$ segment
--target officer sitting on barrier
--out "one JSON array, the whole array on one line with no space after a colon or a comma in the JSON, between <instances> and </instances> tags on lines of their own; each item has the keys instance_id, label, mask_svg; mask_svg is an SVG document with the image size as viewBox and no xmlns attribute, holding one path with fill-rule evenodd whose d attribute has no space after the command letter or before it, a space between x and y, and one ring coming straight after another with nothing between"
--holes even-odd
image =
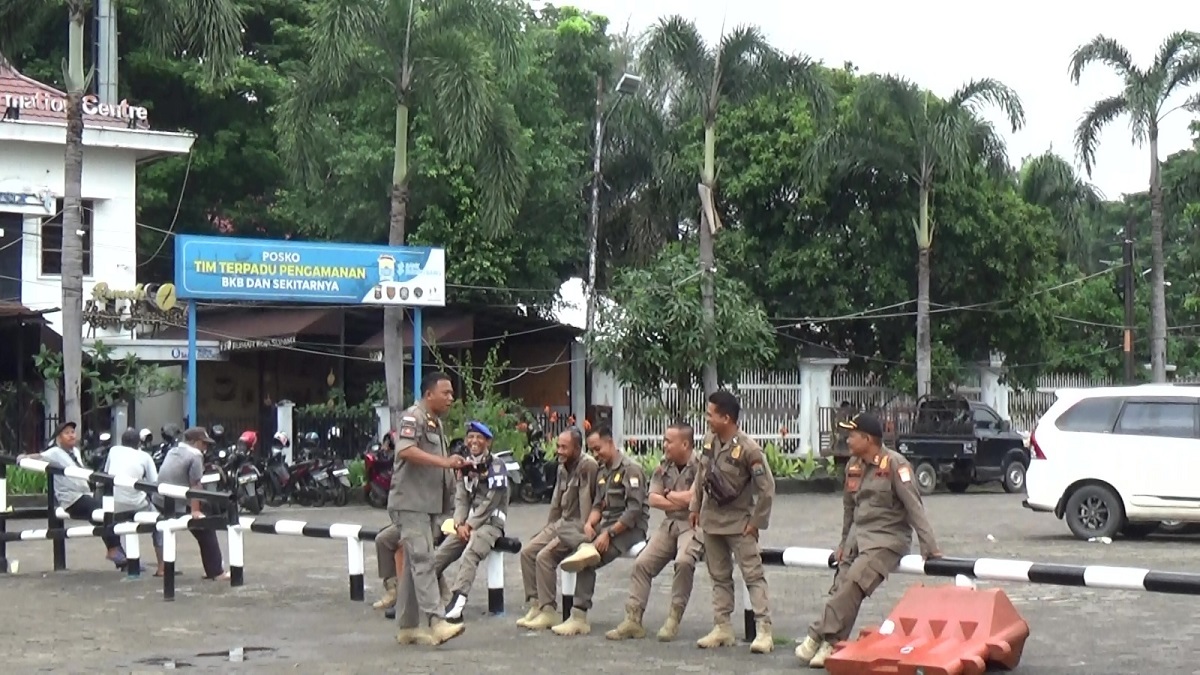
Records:
<instances>
[{"instance_id":1,"label":"officer sitting on barrier","mask_svg":"<svg viewBox=\"0 0 1200 675\"><path fill-rule=\"evenodd\" d=\"M131 427L126 429L121 438L121 443L110 448L104 468L105 473L147 483L158 483L158 472L150 455L139 449L142 437L138 430ZM114 499L117 513L144 512L158 513L145 493L134 488L124 487L114 487ZM156 529L152 534L152 541L157 561L157 569L154 576L161 577L164 573L164 565L162 555L162 533Z\"/></svg>"},{"instance_id":2,"label":"officer sitting on barrier","mask_svg":"<svg viewBox=\"0 0 1200 675\"><path fill-rule=\"evenodd\" d=\"M844 497L844 517L841 541L835 554L837 570L822 616L809 627L808 635L794 652L801 661L813 668L823 668L836 643L848 639L862 604L898 566L901 558L909 552L913 531L917 535L922 555L927 558L940 558L941 554L913 479L911 465L904 457L882 446L883 427L874 415L861 413L838 425L849 432L847 442L852 456L846 467Z\"/></svg>"},{"instance_id":3,"label":"officer sitting on barrier","mask_svg":"<svg viewBox=\"0 0 1200 675\"><path fill-rule=\"evenodd\" d=\"M67 511L71 518L91 522L93 511L101 509L103 505L93 494L87 480L58 475L54 479L54 495L57 505ZM44 461L60 470L70 467L85 468L76 447L77 437L77 424L69 421L60 425L55 432L54 444L41 453L18 456L18 461L26 458ZM107 550L107 559L115 565L117 569L123 569L127 561L118 536L110 534L100 536Z\"/></svg>"},{"instance_id":4,"label":"officer sitting on barrier","mask_svg":"<svg viewBox=\"0 0 1200 675\"><path fill-rule=\"evenodd\" d=\"M449 588L450 596L445 613L446 620L454 622L461 621L470 588L474 581L479 563L490 554L497 540L503 535L509 500L509 479L505 462L492 456L490 450L493 433L483 422L473 421L468 424L465 442L471 456L471 463L459 471L453 517L443 524L442 530L446 537L435 552L434 565L441 586L446 568L456 560L461 560L454 583Z\"/></svg>"}]
</instances>

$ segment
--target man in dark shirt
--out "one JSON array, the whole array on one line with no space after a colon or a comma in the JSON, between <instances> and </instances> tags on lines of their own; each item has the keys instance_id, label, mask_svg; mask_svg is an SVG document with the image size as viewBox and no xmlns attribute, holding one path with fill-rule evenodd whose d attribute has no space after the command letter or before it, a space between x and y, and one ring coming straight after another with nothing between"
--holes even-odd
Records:
<instances>
[{"instance_id":1,"label":"man in dark shirt","mask_svg":"<svg viewBox=\"0 0 1200 675\"><path fill-rule=\"evenodd\" d=\"M203 427L193 427L185 430L183 441L168 452L159 471L159 483L184 486L196 489L201 489L204 466L204 453L214 441ZM224 570L222 554L216 532L209 529L191 529L191 533L198 542L206 580L229 580L229 574ZM186 512L184 505L177 502L173 513L166 513L164 500L161 495L155 495L154 504L169 517L183 516ZM203 518L200 500L191 500L190 512L193 519Z\"/></svg>"}]
</instances>

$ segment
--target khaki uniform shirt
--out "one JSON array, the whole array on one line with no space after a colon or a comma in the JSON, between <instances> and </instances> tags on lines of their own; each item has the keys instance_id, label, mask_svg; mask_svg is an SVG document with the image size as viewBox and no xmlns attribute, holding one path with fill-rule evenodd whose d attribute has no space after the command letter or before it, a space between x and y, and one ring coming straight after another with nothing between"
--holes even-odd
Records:
<instances>
[{"instance_id":1,"label":"khaki uniform shirt","mask_svg":"<svg viewBox=\"0 0 1200 675\"><path fill-rule=\"evenodd\" d=\"M576 523L581 527L586 521L590 513L598 468L597 461L584 451L577 460L573 468L569 469L560 463L555 487L552 497L550 516L548 522L552 524Z\"/></svg>"},{"instance_id":2,"label":"khaki uniform shirt","mask_svg":"<svg viewBox=\"0 0 1200 675\"><path fill-rule=\"evenodd\" d=\"M469 473L457 481L453 519L456 525L466 525L475 531L485 525L494 525L503 530L506 520L509 501L509 482L507 469L504 461L489 455L486 473Z\"/></svg>"},{"instance_id":3,"label":"khaki uniform shirt","mask_svg":"<svg viewBox=\"0 0 1200 675\"><path fill-rule=\"evenodd\" d=\"M686 492L692 489L699 469L699 460L697 453L693 452L691 457L685 465L681 467L664 458L652 476L650 483L649 493L665 496L667 492ZM689 513L686 508L663 512L665 516L664 520L660 525L660 529L668 529L673 521L680 522L685 525L684 530L688 529Z\"/></svg>"},{"instance_id":4,"label":"khaki uniform shirt","mask_svg":"<svg viewBox=\"0 0 1200 675\"><path fill-rule=\"evenodd\" d=\"M647 485L643 469L640 464L620 452L612 465L600 467L596 480L596 489L592 509L602 512L597 532L604 530L620 522L627 531L639 532L644 536L648 529L649 517L649 507L647 501Z\"/></svg>"},{"instance_id":5,"label":"khaki uniform shirt","mask_svg":"<svg viewBox=\"0 0 1200 675\"><path fill-rule=\"evenodd\" d=\"M876 549L886 549L899 554L907 554L910 550L913 532L916 532L922 555L926 557L939 549L914 480L912 465L900 454L885 448L882 453L871 462L854 457L847 463L844 496L844 518L841 547L848 553L853 549L864 552Z\"/></svg>"},{"instance_id":6,"label":"khaki uniform shirt","mask_svg":"<svg viewBox=\"0 0 1200 675\"><path fill-rule=\"evenodd\" d=\"M759 445L740 430L724 445L714 434L707 434L703 439L699 470L695 479L695 488L690 511L700 513L700 527L706 534L719 535L742 534L748 525L753 525L760 530L768 529L775 488L774 479ZM704 491L705 477L709 471L718 471L738 495L735 500L721 507Z\"/></svg>"},{"instance_id":7,"label":"khaki uniform shirt","mask_svg":"<svg viewBox=\"0 0 1200 675\"><path fill-rule=\"evenodd\" d=\"M449 511L448 505L454 493L452 472L436 467L421 466L405 461L400 457L401 451L414 446L432 455L446 456L448 448L440 420L435 416L429 414L421 402L404 411L399 428L394 434L395 452L393 480L388 500L388 510L407 511L431 514L440 514Z\"/></svg>"}]
</instances>

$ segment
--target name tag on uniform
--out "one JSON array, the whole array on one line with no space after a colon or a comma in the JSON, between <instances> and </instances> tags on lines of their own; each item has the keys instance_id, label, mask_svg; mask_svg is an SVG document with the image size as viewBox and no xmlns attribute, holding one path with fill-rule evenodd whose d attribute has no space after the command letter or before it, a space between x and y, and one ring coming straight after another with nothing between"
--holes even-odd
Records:
<instances>
[{"instance_id":1,"label":"name tag on uniform","mask_svg":"<svg viewBox=\"0 0 1200 675\"><path fill-rule=\"evenodd\" d=\"M639 479L635 477L631 477L628 482L630 486L636 490L639 486Z\"/></svg>"},{"instance_id":2,"label":"name tag on uniform","mask_svg":"<svg viewBox=\"0 0 1200 675\"><path fill-rule=\"evenodd\" d=\"M849 476L846 481L845 486L846 491L853 493L858 491L861 483L861 477Z\"/></svg>"}]
</instances>

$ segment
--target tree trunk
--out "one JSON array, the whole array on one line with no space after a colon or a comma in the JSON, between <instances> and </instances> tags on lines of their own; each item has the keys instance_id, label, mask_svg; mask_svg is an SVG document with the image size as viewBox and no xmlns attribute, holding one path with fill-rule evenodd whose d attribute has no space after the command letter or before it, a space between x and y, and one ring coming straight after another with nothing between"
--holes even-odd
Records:
<instances>
[{"instance_id":1,"label":"tree trunk","mask_svg":"<svg viewBox=\"0 0 1200 675\"><path fill-rule=\"evenodd\" d=\"M397 430L404 408L404 340L403 332L405 309L388 305L384 308L383 357L387 396L392 428ZM393 177L390 200L389 245L402 247L405 242L408 199L408 175L407 152L409 110L405 103L397 101Z\"/></svg>"},{"instance_id":2,"label":"tree trunk","mask_svg":"<svg viewBox=\"0 0 1200 675\"><path fill-rule=\"evenodd\" d=\"M1166 341L1167 328L1165 292L1164 221L1161 175L1158 151L1158 129L1152 129L1150 135L1151 165L1150 187L1151 209L1152 259L1151 347L1151 359L1152 381L1156 383L1166 383L1167 346Z\"/></svg>"},{"instance_id":3,"label":"tree trunk","mask_svg":"<svg viewBox=\"0 0 1200 675\"><path fill-rule=\"evenodd\" d=\"M703 216L699 228L699 262L704 324L704 342L710 346L715 338L714 329L715 319L715 300L713 271L715 265L714 234ZM702 178L704 185L710 189L715 203L715 130L713 124L709 123L705 127L704 164ZM702 380L705 399L717 390L719 381L716 362L710 359L703 365Z\"/></svg>"},{"instance_id":4,"label":"tree trunk","mask_svg":"<svg viewBox=\"0 0 1200 675\"><path fill-rule=\"evenodd\" d=\"M71 421L81 424L82 336L82 312L83 238L76 233L82 228L83 111L82 102L86 86L86 77L84 71L84 24L86 13L80 2L71 2L69 6L69 48L67 70L64 74L68 89L67 104L67 126L64 165L64 211L62 215L61 272L63 355L63 380L62 391L64 398L63 418L60 422Z\"/></svg>"},{"instance_id":5,"label":"tree trunk","mask_svg":"<svg viewBox=\"0 0 1200 675\"><path fill-rule=\"evenodd\" d=\"M917 270L918 280L916 346L916 376L918 397L930 394L932 374L932 355L930 317L930 256L932 239L929 218L929 190L923 187L920 192L920 205L917 237L918 241L918 261Z\"/></svg>"}]
</instances>

